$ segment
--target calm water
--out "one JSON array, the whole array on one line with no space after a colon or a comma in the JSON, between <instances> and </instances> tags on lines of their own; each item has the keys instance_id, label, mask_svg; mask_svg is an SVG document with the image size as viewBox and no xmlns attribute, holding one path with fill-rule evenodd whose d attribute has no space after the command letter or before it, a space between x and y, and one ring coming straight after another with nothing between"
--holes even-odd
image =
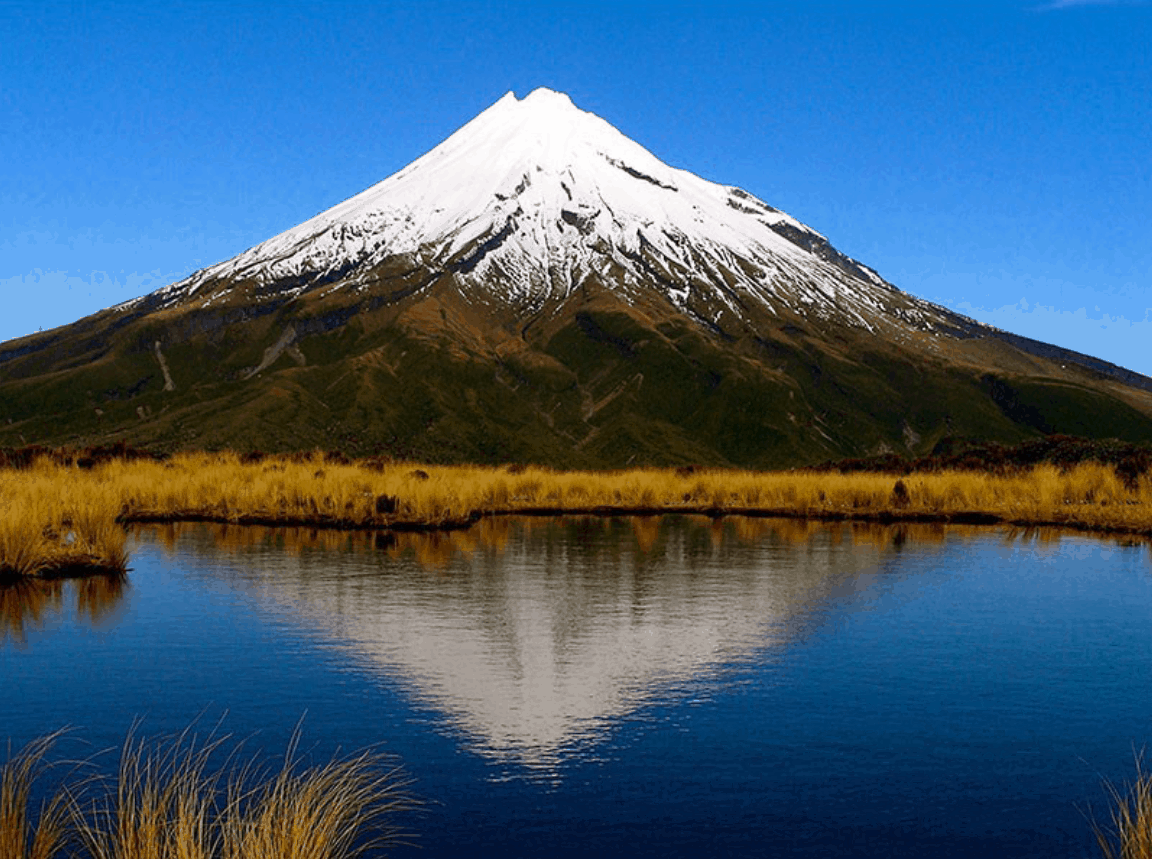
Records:
<instances>
[{"instance_id":1,"label":"calm water","mask_svg":"<svg viewBox=\"0 0 1152 859\"><path fill-rule=\"evenodd\" d=\"M68 583L44 590L0 590L0 738L18 743L65 724L94 749L115 745L136 718L147 734L171 733L199 717L249 739L248 748L279 752L303 715L305 745L320 756L378 743L401 757L429 806L411 821L422 848L395 855L440 856L1094 856L1086 807L1104 808L1101 777L1122 780L1132 772L1133 751L1152 740L1152 556L1147 548L1076 536L968 529L819 526L787 522L672 518L502 520L460 534L404 537L201 526L140 529L128 582Z\"/></svg>"}]
</instances>

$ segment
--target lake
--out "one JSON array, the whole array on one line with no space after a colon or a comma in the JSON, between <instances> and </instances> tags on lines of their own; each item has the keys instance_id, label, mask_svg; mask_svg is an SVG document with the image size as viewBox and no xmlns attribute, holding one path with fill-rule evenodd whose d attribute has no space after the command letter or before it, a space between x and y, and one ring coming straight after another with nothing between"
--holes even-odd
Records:
<instances>
[{"instance_id":1,"label":"lake","mask_svg":"<svg viewBox=\"0 0 1152 859\"><path fill-rule=\"evenodd\" d=\"M319 758L376 744L401 758L426 806L406 822L421 846L392 854L437 859L452 856L1094 856L1088 811L1108 815L1102 780L1131 777L1135 753L1152 739L1152 560L1148 545L1056 532L934 526L824 525L797 521L668 517L490 519L462 533L397 535L195 525L141 527L133 532L132 568L126 581L90 580L0 591L0 674L4 738L18 745L53 728L75 726L73 744L96 750L118 744L137 719L148 736L219 723L251 752L279 753L302 719L305 750Z\"/></svg>"}]
</instances>

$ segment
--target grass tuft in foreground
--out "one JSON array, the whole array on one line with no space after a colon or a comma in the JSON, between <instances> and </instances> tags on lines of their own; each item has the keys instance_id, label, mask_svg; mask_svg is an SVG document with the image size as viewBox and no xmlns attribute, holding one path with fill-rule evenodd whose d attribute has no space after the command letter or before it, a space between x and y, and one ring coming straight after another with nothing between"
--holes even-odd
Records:
<instances>
[{"instance_id":1,"label":"grass tuft in foreground","mask_svg":"<svg viewBox=\"0 0 1152 859\"><path fill-rule=\"evenodd\" d=\"M1136 776L1134 780L1119 788L1111 784L1105 786L1110 796L1112 807L1110 827L1093 822L1096 839L1104 859L1152 859L1152 773L1144 768L1141 755L1136 760Z\"/></svg>"},{"instance_id":2,"label":"grass tuft in foreground","mask_svg":"<svg viewBox=\"0 0 1152 859\"><path fill-rule=\"evenodd\" d=\"M284 857L294 859L330 859L365 856L388 847L402 836L392 823L397 813L411 807L411 800L404 790L406 783L396 769L388 769L376 753L364 752L349 758L334 760L322 767L300 770L295 759L297 738L293 739L281 769L267 777L257 777L249 770L231 779L225 811L219 822L224 857L228 859Z\"/></svg>"},{"instance_id":3,"label":"grass tuft in foreground","mask_svg":"<svg viewBox=\"0 0 1152 859\"><path fill-rule=\"evenodd\" d=\"M60 731L32 741L14 754L9 745L7 759L0 771L0 855L8 859L52 859L60 855L71 839L73 832L68 795L61 790L33 811L32 800L34 786L45 774L49 767L45 759L60 736Z\"/></svg>"},{"instance_id":4,"label":"grass tuft in foreground","mask_svg":"<svg viewBox=\"0 0 1152 859\"><path fill-rule=\"evenodd\" d=\"M213 737L201 742L187 731L171 740L145 741L132 731L124 742L114 783L86 780L79 785L64 785L34 813L30 807L33 786L47 766L43 761L60 734L35 740L10 758L0 774L0 855L7 859L55 859L66 856L87 859L348 859L384 855L384 851L403 842L395 817L416 806L403 772L389 757L372 750L307 767L298 753L299 731L294 735L284 759L277 768L239 762L237 748L225 753L225 738ZM222 755L223 766L213 766Z\"/></svg>"}]
</instances>

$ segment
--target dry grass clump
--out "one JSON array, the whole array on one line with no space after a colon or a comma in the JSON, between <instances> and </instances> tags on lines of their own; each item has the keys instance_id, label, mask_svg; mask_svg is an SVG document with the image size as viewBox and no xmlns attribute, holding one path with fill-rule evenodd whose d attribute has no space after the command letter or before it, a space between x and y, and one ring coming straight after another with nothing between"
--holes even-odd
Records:
<instances>
[{"instance_id":1,"label":"dry grass clump","mask_svg":"<svg viewBox=\"0 0 1152 859\"><path fill-rule=\"evenodd\" d=\"M211 774L207 766L220 741L214 741L198 746L194 738L182 736L170 743L150 746L130 732L122 749L115 786L85 809L79 802L73 804L73 821L78 839L91 859L211 859L218 854L218 836L212 825L212 810L215 806L219 775Z\"/></svg>"},{"instance_id":2,"label":"dry grass clump","mask_svg":"<svg viewBox=\"0 0 1152 859\"><path fill-rule=\"evenodd\" d=\"M123 572L127 565L126 534L116 521L114 490L97 475L70 468L43 463L26 471L0 470L0 500L4 505L0 520L0 578L60 574L79 569Z\"/></svg>"},{"instance_id":3,"label":"dry grass clump","mask_svg":"<svg viewBox=\"0 0 1152 859\"><path fill-rule=\"evenodd\" d=\"M9 744L7 759L0 771L0 855L8 859L52 859L60 855L72 836L70 806L66 792L57 791L52 798L41 803L35 813L31 807L34 784L46 773L49 766L44 760L60 736L60 731L32 741L14 754Z\"/></svg>"},{"instance_id":4,"label":"dry grass clump","mask_svg":"<svg viewBox=\"0 0 1152 859\"><path fill-rule=\"evenodd\" d=\"M297 753L299 732L295 733L280 767L271 769L252 763L238 764L236 750L225 756L223 768L211 766L222 753L223 737L200 742L187 732L167 741L148 742L130 733L123 746L114 785L108 787L90 779L79 785L64 785L33 814L30 808L33 785L46 767L44 758L60 734L34 740L9 760L0 773L0 855L7 859L54 859L72 844L84 859L356 859L402 843L395 816L416 806L402 771L386 757L372 750L306 767Z\"/></svg>"},{"instance_id":5,"label":"dry grass clump","mask_svg":"<svg viewBox=\"0 0 1152 859\"><path fill-rule=\"evenodd\" d=\"M227 804L219 821L223 859L353 859L396 844L401 835L393 822L396 814L414 805L399 770L387 767L376 752L363 752L351 758L335 759L323 766L300 770L295 759L295 737L282 767L268 779L258 779L252 788L253 774L246 770L229 784Z\"/></svg>"},{"instance_id":6,"label":"dry grass clump","mask_svg":"<svg viewBox=\"0 0 1152 859\"><path fill-rule=\"evenodd\" d=\"M1111 825L1107 827L1092 823L1102 856L1106 859L1152 859L1152 774L1143 768L1142 759L1138 755L1136 765L1136 779L1120 788L1110 784L1106 785L1112 804Z\"/></svg>"}]
</instances>

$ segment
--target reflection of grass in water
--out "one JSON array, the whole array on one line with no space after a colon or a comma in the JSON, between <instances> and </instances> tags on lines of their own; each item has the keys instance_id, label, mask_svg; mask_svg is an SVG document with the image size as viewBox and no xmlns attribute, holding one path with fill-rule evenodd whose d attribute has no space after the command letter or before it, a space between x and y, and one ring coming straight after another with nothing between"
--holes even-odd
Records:
<instances>
[{"instance_id":1,"label":"reflection of grass in water","mask_svg":"<svg viewBox=\"0 0 1152 859\"><path fill-rule=\"evenodd\" d=\"M77 620L95 624L105 620L123 599L127 586L127 576L123 573L93 575L66 583L62 579L30 577L0 583L0 645L10 639L17 644L25 644L28 628L41 626L47 613L60 613L63 607L66 587L75 592Z\"/></svg>"},{"instance_id":2,"label":"reflection of grass in water","mask_svg":"<svg viewBox=\"0 0 1152 859\"><path fill-rule=\"evenodd\" d=\"M224 738L211 737L202 742L188 732L166 741L148 742L130 733L123 746L114 784L88 779L79 784L65 784L38 811L31 808L32 787L47 769L45 758L60 734L35 740L10 757L0 773L0 855L7 859L56 859L68 843L77 843L89 859L351 859L401 843L402 834L396 827L396 815L415 807L405 776L391 760L372 750L306 767L298 754L298 730L281 764L273 769L256 762L240 763L237 749L223 753ZM225 754L224 767L215 771L211 765L220 754Z\"/></svg>"},{"instance_id":3,"label":"reflection of grass in water","mask_svg":"<svg viewBox=\"0 0 1152 859\"><path fill-rule=\"evenodd\" d=\"M0 574L29 575L80 567L125 568L125 535L117 521L204 519L212 521L389 530L463 525L485 514L611 512L751 513L814 518L929 520L973 516L1022 524L1058 525L1152 534L1152 477L1122 478L1109 466L1086 462L1065 470L1045 464L1019 473L936 472L897 476L871 473L799 472L764 473L700 469L644 469L608 472L559 472L537 467L506 468L338 462L314 454L246 461L231 454L180 454L167 461L110 461L82 471L43 457L22 471L0 469L0 494L7 502L0 520ZM638 543L650 548L657 535L639 525ZM324 539L356 550L355 541L331 533Z\"/></svg>"},{"instance_id":4,"label":"reflection of grass in water","mask_svg":"<svg viewBox=\"0 0 1152 859\"><path fill-rule=\"evenodd\" d=\"M1136 776L1133 781L1120 787L1110 784L1105 785L1112 803L1111 826L1106 826L1093 821L1093 826L1099 847L1105 859L1152 859L1152 774L1143 767L1142 756L1138 756L1136 763Z\"/></svg>"},{"instance_id":5,"label":"reflection of grass in water","mask_svg":"<svg viewBox=\"0 0 1152 859\"><path fill-rule=\"evenodd\" d=\"M87 576L75 582L77 616L94 624L98 623L108 617L121 602L127 589L127 577L125 573L110 573L112 574Z\"/></svg>"},{"instance_id":6,"label":"reflection of grass in water","mask_svg":"<svg viewBox=\"0 0 1152 859\"><path fill-rule=\"evenodd\" d=\"M4 644L10 639L18 644L25 644L28 627L40 627L47 612L59 612L63 601L63 584L59 581L20 580L0 585L0 644Z\"/></svg>"},{"instance_id":7,"label":"reflection of grass in water","mask_svg":"<svg viewBox=\"0 0 1152 859\"><path fill-rule=\"evenodd\" d=\"M988 526L935 522L830 521L733 515L722 517L675 515L677 526L669 516L517 516L483 518L470 529L439 532L339 531L328 529L248 525L244 526L201 522L135 526L140 534L146 533L173 554L183 536L198 533L208 536L216 549L236 553L271 551L295 556L331 552L386 557L395 561L409 559L428 571L444 571L458 558L467 559L479 553L504 554L516 533L528 542L557 527L576 528L581 534L576 541L588 551L605 541L602 552L635 552L650 559L661 557L668 551L667 528L684 528L683 540L698 547L707 543L714 552L733 545L753 546L768 541L801 548L822 540L832 547L858 547L885 553L909 543L923 548L944 548L948 543L988 536ZM1000 527L1005 545L1028 544L1056 547L1068 532L1058 527ZM1121 546L1147 546L1145 539L1120 534L1114 539Z\"/></svg>"}]
</instances>

